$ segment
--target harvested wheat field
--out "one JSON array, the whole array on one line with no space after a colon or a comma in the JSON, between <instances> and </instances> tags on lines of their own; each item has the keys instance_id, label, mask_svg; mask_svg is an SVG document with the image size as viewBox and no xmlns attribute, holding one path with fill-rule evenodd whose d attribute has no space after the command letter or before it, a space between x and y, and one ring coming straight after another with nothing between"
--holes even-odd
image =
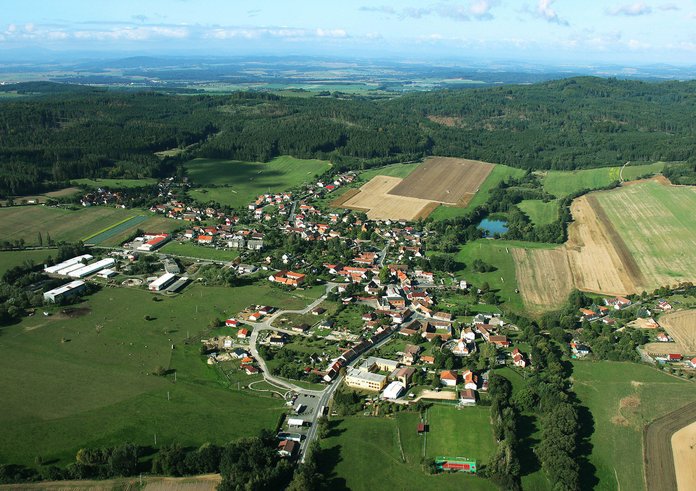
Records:
<instances>
[{"instance_id":1,"label":"harvested wheat field","mask_svg":"<svg viewBox=\"0 0 696 491\"><path fill-rule=\"evenodd\" d=\"M683 346L679 343L671 342L652 342L644 345L643 349L648 355L653 357L660 356L664 356L670 354L679 354L684 355L688 353Z\"/></svg>"},{"instance_id":2,"label":"harvested wheat field","mask_svg":"<svg viewBox=\"0 0 696 491\"><path fill-rule=\"evenodd\" d=\"M512 253L515 260L515 270L519 288L526 306L531 311L540 311L551 305L560 305L565 302L573 287L573 279L565 248L547 249L529 249L513 248Z\"/></svg>"},{"instance_id":3,"label":"harvested wheat field","mask_svg":"<svg viewBox=\"0 0 696 491\"><path fill-rule=\"evenodd\" d=\"M451 205L464 206L468 203L495 166L494 164L465 159L442 157L431 157L419 166L400 183L389 191L389 195L394 195L428 200Z\"/></svg>"},{"instance_id":4,"label":"harvested wheat field","mask_svg":"<svg viewBox=\"0 0 696 491\"><path fill-rule=\"evenodd\" d=\"M671 440L677 484L677 489L680 491L692 490L696 489L696 421L677 431L672 436Z\"/></svg>"},{"instance_id":5,"label":"harvested wheat field","mask_svg":"<svg viewBox=\"0 0 696 491\"><path fill-rule=\"evenodd\" d=\"M574 221L568 226L568 241L555 255L562 256L564 251L567 256L567 265L556 257L550 259L548 250L536 249L515 253L517 275L522 296L530 310L558 307L562 304L559 297L574 288L585 291L609 295L623 295L653 290L663 286L673 286L683 282L696 282L696 213L696 191L687 187L666 185L663 181L650 180L617 189L586 194L573 201L571 211ZM696 339L690 337L691 346L696 349ZM568 285L563 284L561 278L567 278ZM556 289L545 284L550 281Z\"/></svg>"},{"instance_id":6,"label":"harvested wheat field","mask_svg":"<svg viewBox=\"0 0 696 491\"><path fill-rule=\"evenodd\" d=\"M399 178L386 176L376 176L360 188L360 192L346 200L342 206L348 208L366 212L369 219L376 220L407 220L411 221L426 217L433 209L431 200L392 195L388 193L403 180Z\"/></svg>"},{"instance_id":7,"label":"harvested wheat field","mask_svg":"<svg viewBox=\"0 0 696 491\"><path fill-rule=\"evenodd\" d=\"M696 310L684 310L666 314L660 317L660 323L666 330L670 336L674 339L675 343L664 343L678 346L681 349L673 352L684 354L696 354Z\"/></svg>"}]
</instances>

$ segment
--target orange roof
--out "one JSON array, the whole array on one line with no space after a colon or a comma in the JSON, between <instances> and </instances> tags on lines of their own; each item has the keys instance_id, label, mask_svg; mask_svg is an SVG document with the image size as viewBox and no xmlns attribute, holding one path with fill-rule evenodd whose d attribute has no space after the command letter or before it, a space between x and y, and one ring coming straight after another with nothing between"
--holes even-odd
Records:
<instances>
[{"instance_id":1,"label":"orange roof","mask_svg":"<svg viewBox=\"0 0 696 491\"><path fill-rule=\"evenodd\" d=\"M457 374L451 371L447 370L446 370L440 373L440 379L443 380L457 380Z\"/></svg>"},{"instance_id":2,"label":"orange roof","mask_svg":"<svg viewBox=\"0 0 696 491\"><path fill-rule=\"evenodd\" d=\"M209 235L201 235L199 236L198 237L198 241L212 241L213 239L213 237Z\"/></svg>"}]
</instances>

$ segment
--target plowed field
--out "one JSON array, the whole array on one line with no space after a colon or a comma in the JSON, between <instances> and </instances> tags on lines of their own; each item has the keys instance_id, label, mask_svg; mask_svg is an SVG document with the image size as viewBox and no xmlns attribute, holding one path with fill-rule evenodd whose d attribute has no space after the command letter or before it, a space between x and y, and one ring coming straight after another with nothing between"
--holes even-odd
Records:
<instances>
[{"instance_id":1,"label":"plowed field","mask_svg":"<svg viewBox=\"0 0 696 491\"><path fill-rule=\"evenodd\" d=\"M388 176L376 176L360 188L360 192L343 203L344 207L366 212L369 219L376 220L415 220L421 217L425 218L433 210L431 200L420 199L394 195L389 192L403 180Z\"/></svg>"}]
</instances>

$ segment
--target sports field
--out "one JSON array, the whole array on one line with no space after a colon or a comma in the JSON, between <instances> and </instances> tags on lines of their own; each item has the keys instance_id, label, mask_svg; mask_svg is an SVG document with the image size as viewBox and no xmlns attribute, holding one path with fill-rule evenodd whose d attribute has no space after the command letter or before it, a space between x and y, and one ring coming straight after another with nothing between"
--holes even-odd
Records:
<instances>
[{"instance_id":1,"label":"sports field","mask_svg":"<svg viewBox=\"0 0 696 491\"><path fill-rule=\"evenodd\" d=\"M35 264L41 264L44 260L50 256L55 256L57 251L56 249L42 249L38 250L10 251L0 251L0 277L8 270L14 267L22 265L27 261L31 261Z\"/></svg>"},{"instance_id":2,"label":"sports field","mask_svg":"<svg viewBox=\"0 0 696 491\"><path fill-rule=\"evenodd\" d=\"M549 193L559 197L563 197L584 189L596 189L607 186L615 181L625 180L633 180L648 174L653 174L658 173L663 170L665 164L661 162L650 164L636 165L628 164L621 173L621 167L608 167L575 171L549 171L545 176L543 180L544 188Z\"/></svg>"},{"instance_id":3,"label":"sports field","mask_svg":"<svg viewBox=\"0 0 696 491\"><path fill-rule=\"evenodd\" d=\"M334 489L374 490L376 483L388 483L391 489L494 490L495 486L487 480L462 473L433 475L427 475L422 468L420 454L423 441L417 434L418 413L398 413L396 418L370 417L355 416L333 421L329 437L321 441L323 451L319 469L329 477L330 487ZM461 430L465 428L467 417L453 408L444 408L461 418ZM489 427L487 438L492 440L492 434Z\"/></svg>"},{"instance_id":4,"label":"sports field","mask_svg":"<svg viewBox=\"0 0 696 491\"><path fill-rule=\"evenodd\" d=\"M696 385L661 372L653 368L638 364L602 361L604 362L574 362L572 376L573 386L581 405L589 409L591 416L583 416L584 423L595 429L590 437L591 451L588 462L595 468L583 474L583 489L591 488L611 490L622 489L641 490L645 489L643 478L643 455L642 436L644 427L650 422L696 399Z\"/></svg>"},{"instance_id":5,"label":"sports field","mask_svg":"<svg viewBox=\"0 0 696 491\"><path fill-rule=\"evenodd\" d=\"M581 290L611 295L637 293L684 282L696 281L696 229L696 190L688 187L673 186L651 180L624 186L617 189L588 194L574 200L571 206L574 222L568 227L568 243L558 248L558 255L567 254L567 264L560 260L548 262L548 257L535 257L539 251L517 252L517 277L526 279L520 286L527 305L541 309L560 306L557 289L550 286L564 281Z\"/></svg>"},{"instance_id":6,"label":"sports field","mask_svg":"<svg viewBox=\"0 0 696 491\"><path fill-rule=\"evenodd\" d=\"M428 200L452 205L465 206L479 189L494 167L494 164L464 159L445 157L430 157L391 190L390 194Z\"/></svg>"},{"instance_id":7,"label":"sports field","mask_svg":"<svg viewBox=\"0 0 696 491\"><path fill-rule=\"evenodd\" d=\"M188 191L191 197L202 202L214 201L234 207L244 207L254 200L259 194L270 192L281 192L303 183L313 181L316 176L321 174L330 168L330 164L326 161L297 159L289 156L280 156L269 162L250 162L216 159L195 159L185 164L189 177L193 183L202 187ZM210 185L225 186L216 188L206 187Z\"/></svg>"},{"instance_id":8,"label":"sports field","mask_svg":"<svg viewBox=\"0 0 696 491\"><path fill-rule=\"evenodd\" d=\"M224 443L237 437L255 435L261 428L273 428L284 405L282 401L245 390L237 391L236 379L230 389L199 354L200 340L211 319L229 317L248 305L260 303L285 308L301 308L320 295L323 288L287 294L264 285L247 286L230 289L194 285L177 297L154 302L152 294L142 290L119 288L107 288L91 296L69 315L63 314L60 307L50 308L54 315L32 317L2 330L0 348L3 369L0 373L0 388L3 409L0 413L0 462L33 465L37 454L46 461L56 459L60 465L72 461L78 448L103 446L129 441L142 445L152 445L157 434L157 446L177 441L186 446L198 446L207 441ZM178 378L149 375L158 365L176 371ZM253 379L239 374L241 384ZM144 321L145 314L154 320ZM184 342L190 334L191 343Z\"/></svg>"}]
</instances>

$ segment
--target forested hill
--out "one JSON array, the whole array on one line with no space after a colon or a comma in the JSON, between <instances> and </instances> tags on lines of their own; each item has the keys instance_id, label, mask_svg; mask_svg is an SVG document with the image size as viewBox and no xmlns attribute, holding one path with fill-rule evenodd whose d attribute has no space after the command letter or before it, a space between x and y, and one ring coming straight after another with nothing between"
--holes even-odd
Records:
<instances>
[{"instance_id":1,"label":"forested hill","mask_svg":"<svg viewBox=\"0 0 696 491\"><path fill-rule=\"evenodd\" d=\"M0 195L29 193L71 178L96 176L127 177L159 176L172 172L175 162L158 159L153 152L188 147L182 158L201 156L265 161L281 154L329 159L349 167L371 166L430 155L464 156L531 169L569 169L622 164L626 161L687 160L696 153L696 82L649 83L585 77L529 85L410 94L389 100L374 100L337 94L328 97L282 98L271 94L250 92L221 96L194 95L190 96L44 87L45 95L0 98Z\"/></svg>"}]
</instances>

